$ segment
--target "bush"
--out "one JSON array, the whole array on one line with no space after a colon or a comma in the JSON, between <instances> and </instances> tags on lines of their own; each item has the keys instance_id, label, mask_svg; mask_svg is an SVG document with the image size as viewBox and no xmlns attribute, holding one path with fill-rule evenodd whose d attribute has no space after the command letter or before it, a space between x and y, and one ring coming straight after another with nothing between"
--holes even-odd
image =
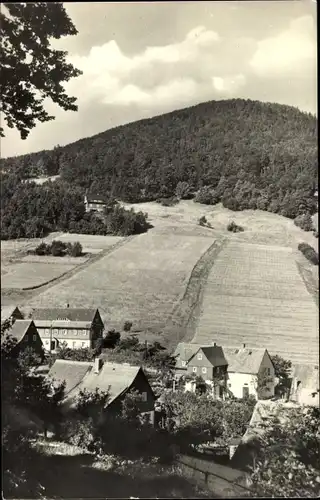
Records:
<instances>
[{"instance_id":1,"label":"bush","mask_svg":"<svg viewBox=\"0 0 320 500\"><path fill-rule=\"evenodd\" d=\"M200 227L201 226L204 226L208 223L206 218L207 217L204 216L200 217L199 222Z\"/></svg>"},{"instance_id":2,"label":"bush","mask_svg":"<svg viewBox=\"0 0 320 500\"><path fill-rule=\"evenodd\" d=\"M54 256L64 256L67 250L67 246L66 243L63 242L58 240L54 240L51 245L51 254Z\"/></svg>"},{"instance_id":3,"label":"bush","mask_svg":"<svg viewBox=\"0 0 320 500\"><path fill-rule=\"evenodd\" d=\"M104 339L103 340L103 347L106 348L114 348L119 344L120 340L120 333L115 330L116 329L111 329L110 331L109 329Z\"/></svg>"},{"instance_id":4,"label":"bush","mask_svg":"<svg viewBox=\"0 0 320 500\"><path fill-rule=\"evenodd\" d=\"M216 197L212 188L208 186L207 186L200 188L196 194L194 200L195 202L203 204L212 205L218 202L217 198Z\"/></svg>"},{"instance_id":5,"label":"bush","mask_svg":"<svg viewBox=\"0 0 320 500\"><path fill-rule=\"evenodd\" d=\"M240 232L244 231L244 229L243 227L238 225L233 221L232 221L228 224L227 229L228 231L233 232Z\"/></svg>"},{"instance_id":6,"label":"bush","mask_svg":"<svg viewBox=\"0 0 320 500\"><path fill-rule=\"evenodd\" d=\"M51 250L50 245L45 244L47 243L42 242L37 246L35 250L35 254L41 256L45 255L49 255L51 252Z\"/></svg>"},{"instance_id":7,"label":"bush","mask_svg":"<svg viewBox=\"0 0 320 500\"><path fill-rule=\"evenodd\" d=\"M312 264L317 265L319 264L319 257L317 252L308 244L303 242L298 245L298 248L304 255Z\"/></svg>"},{"instance_id":8,"label":"bush","mask_svg":"<svg viewBox=\"0 0 320 500\"><path fill-rule=\"evenodd\" d=\"M311 215L308 213L306 214L302 214L297 216L294 220L294 224L299 227L305 231L312 231L313 229L313 224Z\"/></svg>"},{"instance_id":9,"label":"bush","mask_svg":"<svg viewBox=\"0 0 320 500\"><path fill-rule=\"evenodd\" d=\"M133 323L130 321L125 321L124 326L123 324L123 329L125 332L129 332L131 330Z\"/></svg>"},{"instance_id":10,"label":"bush","mask_svg":"<svg viewBox=\"0 0 320 500\"><path fill-rule=\"evenodd\" d=\"M168 207L169 207L173 206L179 203L179 199L176 197L170 197L168 198L160 198L156 201L159 203L163 206Z\"/></svg>"},{"instance_id":11,"label":"bush","mask_svg":"<svg viewBox=\"0 0 320 500\"><path fill-rule=\"evenodd\" d=\"M182 199L190 199L192 196L189 183L187 182L183 182L179 181L176 187L175 193L177 198Z\"/></svg>"},{"instance_id":12,"label":"bush","mask_svg":"<svg viewBox=\"0 0 320 500\"><path fill-rule=\"evenodd\" d=\"M83 251L82 245L78 242L74 242L76 243L68 243L67 246L67 252L70 256L74 257L78 257L82 255L82 249Z\"/></svg>"}]
</instances>

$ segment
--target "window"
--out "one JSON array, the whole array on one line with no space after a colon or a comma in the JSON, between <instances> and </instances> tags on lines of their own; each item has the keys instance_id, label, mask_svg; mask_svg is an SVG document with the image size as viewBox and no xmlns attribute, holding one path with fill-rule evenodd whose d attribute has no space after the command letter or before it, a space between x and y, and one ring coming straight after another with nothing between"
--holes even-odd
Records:
<instances>
[{"instance_id":1,"label":"window","mask_svg":"<svg viewBox=\"0 0 320 500\"><path fill-rule=\"evenodd\" d=\"M35 342L37 339L37 335L35 334L33 334L33 341Z\"/></svg>"},{"instance_id":2,"label":"window","mask_svg":"<svg viewBox=\"0 0 320 500\"><path fill-rule=\"evenodd\" d=\"M75 328L74 333L74 335L78 335L78 332Z\"/></svg>"},{"instance_id":3,"label":"window","mask_svg":"<svg viewBox=\"0 0 320 500\"><path fill-rule=\"evenodd\" d=\"M196 373L197 371L197 367L193 367L193 372Z\"/></svg>"},{"instance_id":4,"label":"window","mask_svg":"<svg viewBox=\"0 0 320 500\"><path fill-rule=\"evenodd\" d=\"M231 383L229 381L228 385L229 389L231 387Z\"/></svg>"},{"instance_id":5,"label":"window","mask_svg":"<svg viewBox=\"0 0 320 500\"><path fill-rule=\"evenodd\" d=\"M141 397L142 395L142 401L146 402L147 400L147 392L142 392Z\"/></svg>"},{"instance_id":6,"label":"window","mask_svg":"<svg viewBox=\"0 0 320 500\"><path fill-rule=\"evenodd\" d=\"M87 331L88 330L83 329L85 330L82 330L82 334L85 335L86 335Z\"/></svg>"},{"instance_id":7,"label":"window","mask_svg":"<svg viewBox=\"0 0 320 500\"><path fill-rule=\"evenodd\" d=\"M182 367L186 367L187 364L186 361L182 361L181 363Z\"/></svg>"},{"instance_id":8,"label":"window","mask_svg":"<svg viewBox=\"0 0 320 500\"><path fill-rule=\"evenodd\" d=\"M271 373L271 372L270 368L267 368L267 375L270 375Z\"/></svg>"},{"instance_id":9,"label":"window","mask_svg":"<svg viewBox=\"0 0 320 500\"><path fill-rule=\"evenodd\" d=\"M198 361L199 360L202 360L202 353L199 353L197 356Z\"/></svg>"},{"instance_id":10,"label":"window","mask_svg":"<svg viewBox=\"0 0 320 500\"><path fill-rule=\"evenodd\" d=\"M202 373L207 373L207 368L206 367L202 367Z\"/></svg>"},{"instance_id":11,"label":"window","mask_svg":"<svg viewBox=\"0 0 320 500\"><path fill-rule=\"evenodd\" d=\"M86 342L82 342L82 348L85 348L86 346Z\"/></svg>"},{"instance_id":12,"label":"window","mask_svg":"<svg viewBox=\"0 0 320 500\"><path fill-rule=\"evenodd\" d=\"M72 348L75 349L76 347L76 342L72 342Z\"/></svg>"},{"instance_id":13,"label":"window","mask_svg":"<svg viewBox=\"0 0 320 500\"><path fill-rule=\"evenodd\" d=\"M49 340L46 340L45 343L47 346L49 344Z\"/></svg>"}]
</instances>

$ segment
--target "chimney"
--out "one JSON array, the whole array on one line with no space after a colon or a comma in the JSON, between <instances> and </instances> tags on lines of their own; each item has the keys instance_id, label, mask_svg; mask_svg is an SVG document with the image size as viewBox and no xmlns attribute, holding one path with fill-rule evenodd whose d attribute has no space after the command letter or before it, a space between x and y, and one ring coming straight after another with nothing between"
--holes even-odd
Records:
<instances>
[{"instance_id":1,"label":"chimney","mask_svg":"<svg viewBox=\"0 0 320 500\"><path fill-rule=\"evenodd\" d=\"M243 344L243 348L246 348L246 344L244 342Z\"/></svg>"},{"instance_id":2,"label":"chimney","mask_svg":"<svg viewBox=\"0 0 320 500\"><path fill-rule=\"evenodd\" d=\"M102 367L102 360L98 357L94 359L94 372L95 374L99 374L100 371Z\"/></svg>"},{"instance_id":3,"label":"chimney","mask_svg":"<svg viewBox=\"0 0 320 500\"><path fill-rule=\"evenodd\" d=\"M69 308L69 303L67 303L67 308Z\"/></svg>"},{"instance_id":4,"label":"chimney","mask_svg":"<svg viewBox=\"0 0 320 500\"><path fill-rule=\"evenodd\" d=\"M217 345L216 342L212 342L212 345L215 346Z\"/></svg>"}]
</instances>

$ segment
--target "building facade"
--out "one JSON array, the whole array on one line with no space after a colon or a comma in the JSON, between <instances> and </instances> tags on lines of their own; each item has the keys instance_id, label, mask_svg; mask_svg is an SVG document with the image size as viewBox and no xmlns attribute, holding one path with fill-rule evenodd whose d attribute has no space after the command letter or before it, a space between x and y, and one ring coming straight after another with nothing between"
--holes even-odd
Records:
<instances>
[{"instance_id":1,"label":"building facade","mask_svg":"<svg viewBox=\"0 0 320 500\"><path fill-rule=\"evenodd\" d=\"M65 345L71 349L92 348L96 346L98 340L102 338L104 328L104 324L99 313L98 309L78 309L67 308L63 309L37 309L32 312L32 316L46 351L53 352L59 347Z\"/></svg>"},{"instance_id":2,"label":"building facade","mask_svg":"<svg viewBox=\"0 0 320 500\"><path fill-rule=\"evenodd\" d=\"M84 201L85 207L86 212L92 212L90 211L99 212L103 212L107 204L107 200L105 196L98 193L91 192L87 191L84 197Z\"/></svg>"},{"instance_id":3,"label":"building facade","mask_svg":"<svg viewBox=\"0 0 320 500\"><path fill-rule=\"evenodd\" d=\"M33 321L29 319L25 320L17 319L12 326L1 339L2 343L8 337L12 337L16 341L15 345L10 352L17 356L28 348L33 350L42 360L44 356L44 350L43 343L41 339L38 331Z\"/></svg>"}]
</instances>

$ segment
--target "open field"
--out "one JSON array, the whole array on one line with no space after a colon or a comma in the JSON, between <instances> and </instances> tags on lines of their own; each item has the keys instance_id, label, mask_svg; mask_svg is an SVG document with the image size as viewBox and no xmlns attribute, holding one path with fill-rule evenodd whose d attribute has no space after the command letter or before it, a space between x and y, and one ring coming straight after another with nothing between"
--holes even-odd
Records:
<instances>
[{"instance_id":1,"label":"open field","mask_svg":"<svg viewBox=\"0 0 320 500\"><path fill-rule=\"evenodd\" d=\"M65 233L52 233L43 239L28 239L1 241L1 273L2 279L1 286L2 290L8 289L17 291L29 287L39 286L68 272L77 267L86 263L91 257L107 251L125 238L109 236L81 235ZM82 244L85 255L83 257L73 258L69 256L62 257L46 256L39 256L26 253L34 249L42 241L49 243L54 240L60 240L66 242L73 242L78 241Z\"/></svg>"},{"instance_id":2,"label":"open field","mask_svg":"<svg viewBox=\"0 0 320 500\"><path fill-rule=\"evenodd\" d=\"M193 340L198 343L209 343L215 340L218 344L233 346L244 343L252 347L266 347L271 354L278 354L299 363L318 362L318 333L319 325L317 308L300 275L291 249L267 245L251 244L235 240L229 242L220 253L209 275L203 295L203 300L195 336Z\"/></svg>"},{"instance_id":3,"label":"open field","mask_svg":"<svg viewBox=\"0 0 320 500\"><path fill-rule=\"evenodd\" d=\"M198 259L215 241L212 231L209 236L195 237L171 234L164 235L153 230L136 237L109 255L101 259L62 283L51 288L31 301L31 306L64 306L68 301L72 307L99 307L107 327L114 327L121 328L125 320L132 320L134 329L161 332L173 308L184 292L191 272Z\"/></svg>"},{"instance_id":4,"label":"open field","mask_svg":"<svg viewBox=\"0 0 320 500\"><path fill-rule=\"evenodd\" d=\"M2 275L1 283L1 287L5 289L7 288L12 289L21 289L31 287L38 286L61 275L75 267L75 264L41 263L34 263L24 262L14 264L11 266L7 266L4 270L6 274Z\"/></svg>"}]
</instances>

